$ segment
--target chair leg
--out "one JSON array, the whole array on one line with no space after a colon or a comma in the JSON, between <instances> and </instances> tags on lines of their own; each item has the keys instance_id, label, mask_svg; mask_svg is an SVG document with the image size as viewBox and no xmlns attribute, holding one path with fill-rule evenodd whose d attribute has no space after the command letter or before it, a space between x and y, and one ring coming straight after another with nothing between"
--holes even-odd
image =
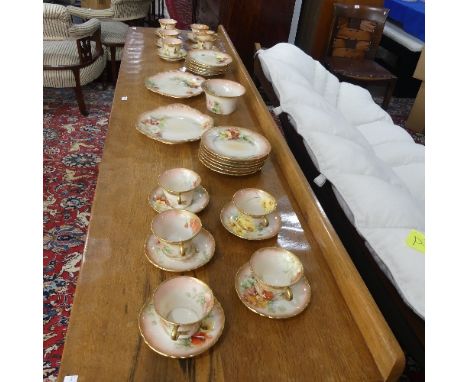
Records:
<instances>
[{"instance_id":1,"label":"chair leg","mask_svg":"<svg viewBox=\"0 0 468 382\"><path fill-rule=\"evenodd\" d=\"M396 79L393 79L388 82L385 94L382 105L383 110L387 110L391 99L393 94L396 83Z\"/></svg>"},{"instance_id":2,"label":"chair leg","mask_svg":"<svg viewBox=\"0 0 468 382\"><path fill-rule=\"evenodd\" d=\"M114 46L110 46L111 59L111 63L112 75L113 83L115 84L117 80L117 76L116 57L116 47Z\"/></svg>"},{"instance_id":3,"label":"chair leg","mask_svg":"<svg viewBox=\"0 0 468 382\"><path fill-rule=\"evenodd\" d=\"M82 115L87 116L88 114L84 100L84 99L81 86L80 81L79 69L72 69L75 79L75 81L76 85L74 89L79 108L80 111Z\"/></svg>"}]
</instances>

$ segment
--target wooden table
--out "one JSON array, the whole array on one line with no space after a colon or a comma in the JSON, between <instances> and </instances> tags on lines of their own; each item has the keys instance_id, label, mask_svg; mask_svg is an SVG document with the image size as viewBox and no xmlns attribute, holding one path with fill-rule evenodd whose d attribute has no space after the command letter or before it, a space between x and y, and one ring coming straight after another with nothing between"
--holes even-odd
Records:
<instances>
[{"instance_id":1,"label":"wooden table","mask_svg":"<svg viewBox=\"0 0 468 382\"><path fill-rule=\"evenodd\" d=\"M363 381L396 380L404 365L404 356L333 229L324 215L303 175L222 27L219 28L221 46L235 58L234 71L225 76L243 84L247 90L236 111L228 116L214 116L215 125L238 125L259 131L269 139L274 149L263 171L255 175L239 178L220 175L205 168L197 159L198 143L167 145L152 141L137 131L134 126L138 114L158 106L170 104L175 101L144 89L144 78L157 72L180 67L182 63L166 63L156 55L154 30L146 28L129 29L115 94L81 270L60 370L59 382L67 375L79 375L79 382L128 381ZM169 359L152 352L139 335L137 320L140 308L159 283L175 274L158 270L148 262L142 251L154 213L147 203L147 197L157 184L157 175L172 167L188 167L198 172L211 197L208 207L199 214L204 226L216 237L215 257L202 269L185 273L201 279L210 285L226 312L226 323L222 337L210 351L188 361ZM247 309L238 298L234 286L234 275L256 249L274 244L291 250L300 257L312 289L311 304L299 316L285 320L273 320L258 316ZM261 187L276 196L283 226L277 238L256 242L242 240L227 232L219 221L220 210L229 201L236 190L245 187ZM206 113L204 95L182 102Z\"/></svg>"}]
</instances>

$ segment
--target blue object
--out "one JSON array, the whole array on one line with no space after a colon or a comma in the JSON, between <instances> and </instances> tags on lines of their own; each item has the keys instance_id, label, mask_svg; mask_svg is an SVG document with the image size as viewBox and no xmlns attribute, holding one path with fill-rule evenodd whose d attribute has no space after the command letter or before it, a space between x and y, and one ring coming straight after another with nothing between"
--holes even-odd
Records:
<instances>
[{"instance_id":1,"label":"blue object","mask_svg":"<svg viewBox=\"0 0 468 382\"><path fill-rule=\"evenodd\" d=\"M421 1L412 2L401 0L384 0L384 7L390 9L388 18L399 23L403 30L415 37L423 41L425 40L425 3Z\"/></svg>"}]
</instances>

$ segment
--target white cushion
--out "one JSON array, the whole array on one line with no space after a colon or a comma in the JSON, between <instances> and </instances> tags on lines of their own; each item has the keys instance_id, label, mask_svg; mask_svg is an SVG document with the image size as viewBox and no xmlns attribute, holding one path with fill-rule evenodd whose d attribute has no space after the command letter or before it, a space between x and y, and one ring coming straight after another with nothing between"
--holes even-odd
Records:
<instances>
[{"instance_id":1,"label":"white cushion","mask_svg":"<svg viewBox=\"0 0 468 382\"><path fill-rule=\"evenodd\" d=\"M311 151L320 171L332 184L347 215L379 259L383 270L388 274L403 298L419 316L424 317L424 255L408 247L405 242L406 237L413 228L424 232L424 147L414 143L410 135L400 127L393 124L391 117L375 103L367 90L347 83L341 83L319 63L293 45L282 43L267 50L261 50L258 54L264 72L271 82L280 102L281 109L288 114L292 123Z\"/></svg>"}]
</instances>

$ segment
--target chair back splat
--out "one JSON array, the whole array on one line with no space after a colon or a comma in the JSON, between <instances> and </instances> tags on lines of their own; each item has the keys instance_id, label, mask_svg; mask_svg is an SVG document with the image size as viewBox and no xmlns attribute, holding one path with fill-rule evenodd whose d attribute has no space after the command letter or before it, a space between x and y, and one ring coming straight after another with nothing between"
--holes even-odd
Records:
<instances>
[{"instance_id":1,"label":"chair back splat","mask_svg":"<svg viewBox=\"0 0 468 382\"><path fill-rule=\"evenodd\" d=\"M356 5L351 5L334 3L334 17L332 23L327 50L327 56L342 57L374 60L382 35L383 29L390 9Z\"/></svg>"}]
</instances>

